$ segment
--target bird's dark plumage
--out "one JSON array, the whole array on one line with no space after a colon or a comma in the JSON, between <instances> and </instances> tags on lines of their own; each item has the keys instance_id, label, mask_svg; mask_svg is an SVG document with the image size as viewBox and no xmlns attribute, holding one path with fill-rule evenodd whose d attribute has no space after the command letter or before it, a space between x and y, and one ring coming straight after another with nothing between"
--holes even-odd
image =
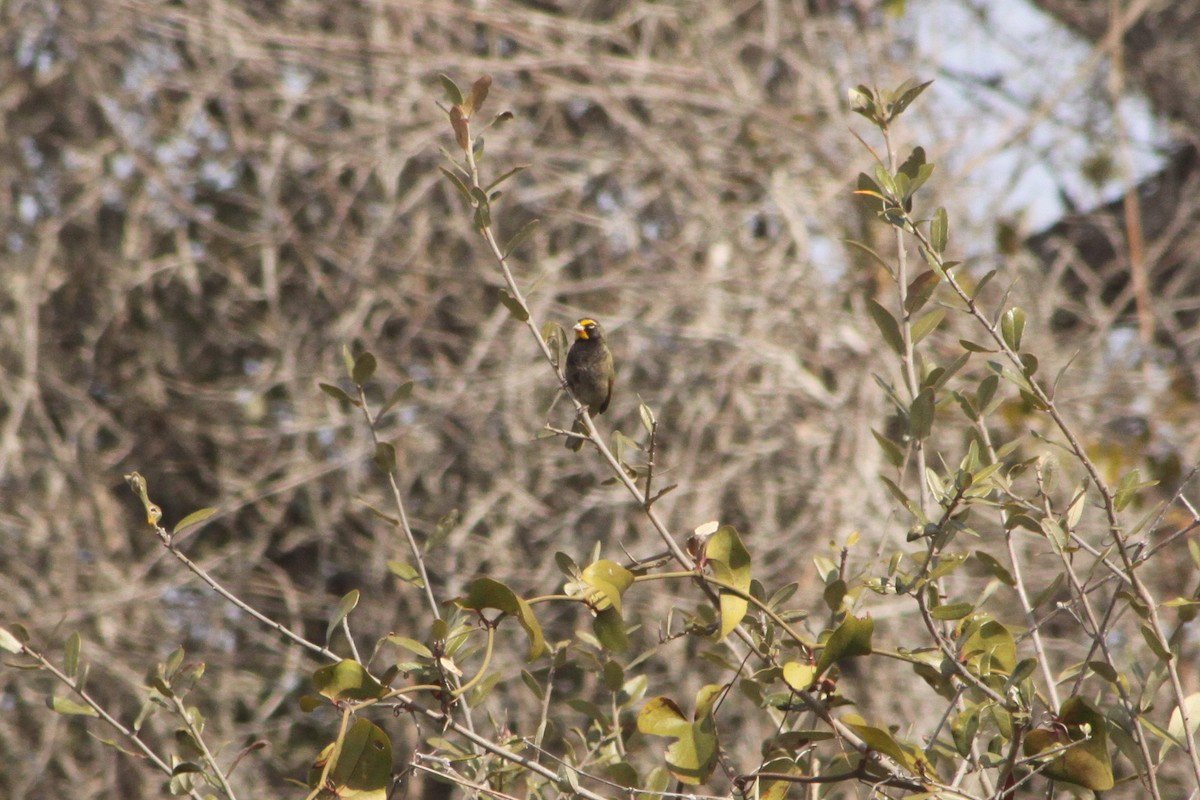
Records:
<instances>
[{"instance_id":1,"label":"bird's dark plumage","mask_svg":"<svg viewBox=\"0 0 1200 800\"><path fill-rule=\"evenodd\" d=\"M564 372L568 386L575 398L587 408L590 415L595 416L605 412L610 402L615 376L612 354L605 341L603 329L594 319L580 319L574 327L576 339L568 353ZM583 439L572 437L566 443L567 448L578 451L582 446ZM576 431L582 427L577 423Z\"/></svg>"}]
</instances>

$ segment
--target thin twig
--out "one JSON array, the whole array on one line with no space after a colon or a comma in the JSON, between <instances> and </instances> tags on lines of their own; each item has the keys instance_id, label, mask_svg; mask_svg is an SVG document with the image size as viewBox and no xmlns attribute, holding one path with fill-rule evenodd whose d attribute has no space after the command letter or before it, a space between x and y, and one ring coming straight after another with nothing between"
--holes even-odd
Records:
<instances>
[{"instance_id":1,"label":"thin twig","mask_svg":"<svg viewBox=\"0 0 1200 800\"><path fill-rule=\"evenodd\" d=\"M140 738L136 732L127 728L107 712L104 707L40 653L27 645L23 645L19 653L35 659L40 666L69 688L107 724L119 733L136 748L161 771L168 776L173 776L172 767L161 758ZM193 788L187 793L196 800L203 800L202 795Z\"/></svg>"},{"instance_id":2,"label":"thin twig","mask_svg":"<svg viewBox=\"0 0 1200 800\"><path fill-rule=\"evenodd\" d=\"M178 695L172 693L171 698L175 711L191 735L192 740L198 745L206 763L222 789L230 800L236 800L236 796L228 781L227 776L217 763L215 758L204 740L202 732L196 726L188 709Z\"/></svg>"}]
</instances>

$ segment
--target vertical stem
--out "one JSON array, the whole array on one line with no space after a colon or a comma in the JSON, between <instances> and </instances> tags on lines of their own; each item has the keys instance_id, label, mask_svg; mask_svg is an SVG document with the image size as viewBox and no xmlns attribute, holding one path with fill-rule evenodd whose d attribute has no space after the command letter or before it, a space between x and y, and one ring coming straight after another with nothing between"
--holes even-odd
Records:
<instances>
[{"instance_id":1,"label":"vertical stem","mask_svg":"<svg viewBox=\"0 0 1200 800\"><path fill-rule=\"evenodd\" d=\"M402 496L398 486L394 470L388 470L388 478L393 497L393 501L398 511L400 527L415 563L422 583L427 603L435 618L441 619L440 607L432 591L423 556L408 520ZM371 434L372 440L376 447L380 444L374 418L370 411L363 387L357 386L359 403Z\"/></svg>"},{"instance_id":2,"label":"vertical stem","mask_svg":"<svg viewBox=\"0 0 1200 800\"><path fill-rule=\"evenodd\" d=\"M409 523L402 496L398 486L395 470L389 470L387 474L395 505L398 511L400 526L416 565L423 587L426 601L436 619L442 619L439 605L433 593L423 557L413 531ZM366 419L374 444L378 447L380 442L376 429L375 420L369 409L363 386L357 386L360 406ZM461 705L464 722L468 729L474 730L469 705L464 701ZM452 688L457 690L460 686L456 676L451 675ZM350 633L347 625L346 634L350 640ZM351 648L355 648L352 639ZM355 658L359 660L356 651Z\"/></svg>"},{"instance_id":3,"label":"vertical stem","mask_svg":"<svg viewBox=\"0 0 1200 800\"><path fill-rule=\"evenodd\" d=\"M907 260L907 250L905 244L905 232L899 227L893 227L897 251L897 295L899 306L901 332L904 350L902 361L904 376L910 400L915 400L919 392L919 382L916 369L914 344L912 340L912 320L906 309L908 279ZM917 439L913 441L913 452L915 457L921 513L929 515L929 492L926 479L926 455L922 440ZM889 127L885 125L882 130L887 150L889 171L894 174L897 168L897 161Z\"/></svg>"}]
</instances>

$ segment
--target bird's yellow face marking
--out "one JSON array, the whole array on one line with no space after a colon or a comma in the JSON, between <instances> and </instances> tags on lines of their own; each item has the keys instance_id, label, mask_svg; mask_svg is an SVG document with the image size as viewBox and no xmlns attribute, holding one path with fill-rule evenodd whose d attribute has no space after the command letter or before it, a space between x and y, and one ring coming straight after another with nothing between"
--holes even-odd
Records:
<instances>
[{"instance_id":1,"label":"bird's yellow face marking","mask_svg":"<svg viewBox=\"0 0 1200 800\"><path fill-rule=\"evenodd\" d=\"M578 321L574 328L578 339L590 339L590 332L593 332L598 323L594 320L586 318Z\"/></svg>"}]
</instances>

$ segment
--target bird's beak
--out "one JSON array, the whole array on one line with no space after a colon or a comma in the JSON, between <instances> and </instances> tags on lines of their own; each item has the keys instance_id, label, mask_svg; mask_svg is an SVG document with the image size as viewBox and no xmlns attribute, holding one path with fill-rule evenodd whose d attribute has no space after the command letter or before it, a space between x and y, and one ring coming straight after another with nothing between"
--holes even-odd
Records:
<instances>
[{"instance_id":1,"label":"bird's beak","mask_svg":"<svg viewBox=\"0 0 1200 800\"><path fill-rule=\"evenodd\" d=\"M582 323L578 323L572 328L576 333L576 337L580 339L585 339L585 340L589 338L585 328Z\"/></svg>"}]
</instances>

